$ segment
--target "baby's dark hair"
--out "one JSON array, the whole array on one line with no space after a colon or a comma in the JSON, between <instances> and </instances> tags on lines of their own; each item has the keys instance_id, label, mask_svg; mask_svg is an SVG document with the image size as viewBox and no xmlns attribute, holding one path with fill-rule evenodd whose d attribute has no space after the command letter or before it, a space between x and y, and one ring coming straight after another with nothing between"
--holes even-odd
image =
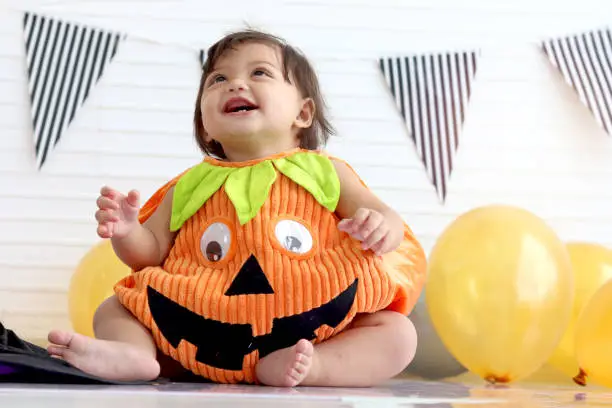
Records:
<instances>
[{"instance_id":1,"label":"baby's dark hair","mask_svg":"<svg viewBox=\"0 0 612 408\"><path fill-rule=\"evenodd\" d=\"M316 150L325 145L330 135L334 134L335 130L327 118L326 113L326 107L320 89L318 78L315 71L306 57L280 37L252 29L248 29L228 34L208 49L206 60L204 64L194 112L194 128L196 141L203 152L208 155L212 155L221 158L227 158L221 144L213 140L206 142L206 133L202 120L201 100L206 79L213 70L218 60L224 53L240 44L249 43L261 43L279 48L282 58L284 80L291 82L290 73L295 82L298 89L302 96L312 98L315 108L312 126L301 130L298 136L300 143L300 148L311 150Z\"/></svg>"}]
</instances>

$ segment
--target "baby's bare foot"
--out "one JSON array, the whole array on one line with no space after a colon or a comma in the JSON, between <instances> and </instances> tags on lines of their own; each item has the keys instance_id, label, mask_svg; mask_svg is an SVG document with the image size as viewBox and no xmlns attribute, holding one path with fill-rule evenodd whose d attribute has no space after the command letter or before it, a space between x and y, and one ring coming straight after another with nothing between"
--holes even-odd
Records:
<instances>
[{"instance_id":1,"label":"baby's bare foot","mask_svg":"<svg viewBox=\"0 0 612 408\"><path fill-rule=\"evenodd\" d=\"M49 343L48 352L52 355L63 359L77 368L89 374L109 380L124 381L148 381L157 378L160 372L160 367L156 359L143 350L129 344L111 341L95 339L76 333L60 331L51 331L48 336Z\"/></svg>"},{"instance_id":2,"label":"baby's bare foot","mask_svg":"<svg viewBox=\"0 0 612 408\"><path fill-rule=\"evenodd\" d=\"M271 386L286 387L293 387L298 385L303 382L311 370L314 351L313 344L303 338L294 346L279 350L274 352L260 360L256 367L256 374L259 381L263 384Z\"/></svg>"}]
</instances>

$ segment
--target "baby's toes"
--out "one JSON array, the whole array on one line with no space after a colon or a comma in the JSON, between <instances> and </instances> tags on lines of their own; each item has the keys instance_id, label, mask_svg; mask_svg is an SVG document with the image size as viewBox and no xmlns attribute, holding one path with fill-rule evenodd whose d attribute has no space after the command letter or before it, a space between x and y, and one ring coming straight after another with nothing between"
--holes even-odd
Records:
<instances>
[{"instance_id":1,"label":"baby's toes","mask_svg":"<svg viewBox=\"0 0 612 408\"><path fill-rule=\"evenodd\" d=\"M65 331L57 330L51 330L48 335L48 341L54 345L63 346L67 347L70 343L74 334Z\"/></svg>"},{"instance_id":2,"label":"baby's toes","mask_svg":"<svg viewBox=\"0 0 612 408\"><path fill-rule=\"evenodd\" d=\"M47 352L52 356L59 357L64 357L65 354L67 350L67 348L63 346L51 345L50 344L47 348Z\"/></svg>"},{"instance_id":3,"label":"baby's toes","mask_svg":"<svg viewBox=\"0 0 612 408\"><path fill-rule=\"evenodd\" d=\"M301 375L303 375L307 373L310 366L310 364L299 362L297 362L293 368L294 369L292 370Z\"/></svg>"}]
</instances>

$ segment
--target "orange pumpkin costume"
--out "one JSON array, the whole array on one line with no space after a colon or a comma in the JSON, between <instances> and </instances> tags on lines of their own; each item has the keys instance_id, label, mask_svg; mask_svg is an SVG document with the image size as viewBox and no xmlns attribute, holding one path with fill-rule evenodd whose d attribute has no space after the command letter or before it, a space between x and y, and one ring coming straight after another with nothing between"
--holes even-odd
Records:
<instances>
[{"instance_id":1,"label":"orange pumpkin costume","mask_svg":"<svg viewBox=\"0 0 612 408\"><path fill-rule=\"evenodd\" d=\"M174 178L156 192L142 208L139 222L144 222L159 205L169 188L174 186L171 229L179 231L168 256L161 266L145 268L134 272L116 284L115 291L119 301L150 330L159 349L196 374L219 383L256 383L254 368L258 360L273 351L293 345L302 337L318 343L342 331L358 313L370 313L382 310L393 310L406 315L412 310L424 285L426 272L425 253L407 225L400 248L381 257L361 249L359 242L337 228L339 218L334 211L339 198L339 180L330 157L320 152L297 149L264 159L244 162L226 162L208 157L201 163Z\"/></svg>"}]
</instances>

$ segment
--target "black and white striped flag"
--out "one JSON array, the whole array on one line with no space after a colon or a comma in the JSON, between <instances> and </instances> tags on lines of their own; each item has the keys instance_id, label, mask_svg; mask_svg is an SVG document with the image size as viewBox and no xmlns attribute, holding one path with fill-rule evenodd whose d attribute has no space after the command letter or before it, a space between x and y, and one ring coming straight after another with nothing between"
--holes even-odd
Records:
<instances>
[{"instance_id":1,"label":"black and white striped flag","mask_svg":"<svg viewBox=\"0 0 612 408\"><path fill-rule=\"evenodd\" d=\"M25 11L23 21L33 129L37 165L40 169L47 159L51 150L59 141L63 133L74 119L77 111L81 108L96 84L115 55L120 41L125 40L125 35L113 32L85 27Z\"/></svg>"},{"instance_id":2,"label":"black and white striped flag","mask_svg":"<svg viewBox=\"0 0 612 408\"><path fill-rule=\"evenodd\" d=\"M560 71L566 81L577 93L581 102L590 109L599 125L603 127L607 133L612 134L612 37L609 29L602 29L560 38L550 39L542 43L542 48L552 64Z\"/></svg>"},{"instance_id":3,"label":"black and white striped flag","mask_svg":"<svg viewBox=\"0 0 612 408\"><path fill-rule=\"evenodd\" d=\"M459 143L459 135L464 119L476 70L479 52L466 52L379 58L379 64L398 109L406 124L430 179L434 185L441 201L446 198L448 181L453 167L453 159Z\"/></svg>"},{"instance_id":4,"label":"black and white striped flag","mask_svg":"<svg viewBox=\"0 0 612 408\"><path fill-rule=\"evenodd\" d=\"M206 61L207 57L206 50L201 49L200 51L199 49L199 61L201 66L203 67Z\"/></svg>"}]
</instances>

